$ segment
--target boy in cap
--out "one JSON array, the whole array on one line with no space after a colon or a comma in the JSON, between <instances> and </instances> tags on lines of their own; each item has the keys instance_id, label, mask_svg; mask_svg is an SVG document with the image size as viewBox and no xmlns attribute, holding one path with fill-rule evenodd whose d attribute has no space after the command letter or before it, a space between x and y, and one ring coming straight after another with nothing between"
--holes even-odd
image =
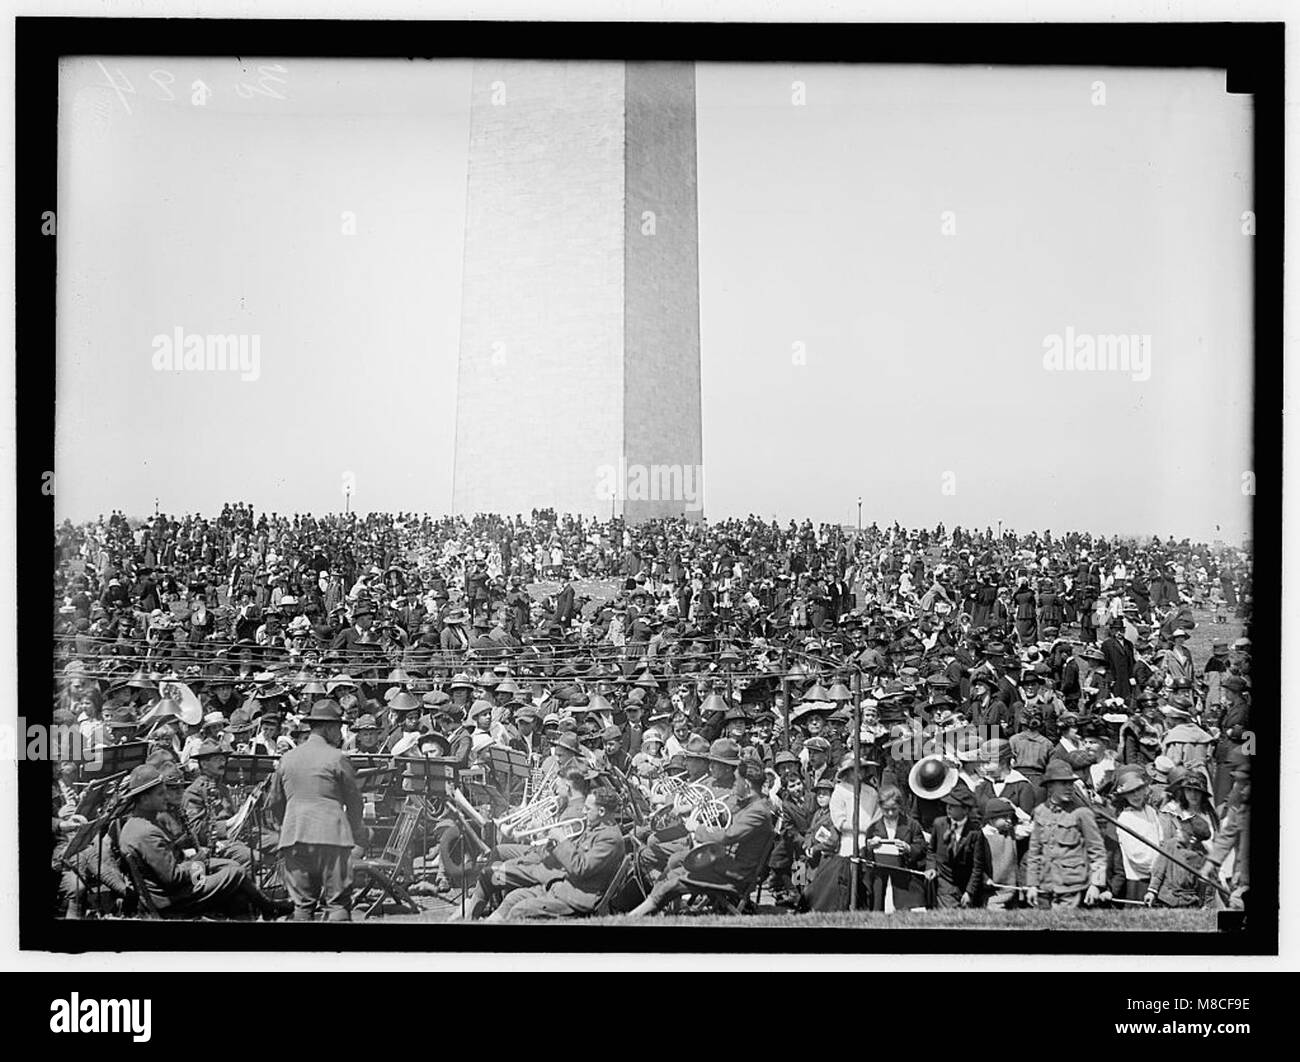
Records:
<instances>
[{"instance_id":1,"label":"boy in cap","mask_svg":"<svg viewBox=\"0 0 1300 1062\"><path fill-rule=\"evenodd\" d=\"M983 888L977 897L978 905L998 910L1005 910L1016 906L1020 894L1019 887L1021 883L1020 862L1016 832L1016 809L1010 801L1001 797L994 797L987 802L984 809L985 824L980 831L980 850L977 854L977 862L981 863L984 870Z\"/></svg>"}]
</instances>

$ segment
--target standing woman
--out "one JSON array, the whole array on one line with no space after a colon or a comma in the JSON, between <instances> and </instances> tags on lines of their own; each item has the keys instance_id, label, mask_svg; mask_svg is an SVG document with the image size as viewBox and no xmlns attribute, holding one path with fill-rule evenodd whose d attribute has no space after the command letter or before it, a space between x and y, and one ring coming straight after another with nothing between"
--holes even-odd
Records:
<instances>
[{"instance_id":1,"label":"standing woman","mask_svg":"<svg viewBox=\"0 0 1300 1062\"><path fill-rule=\"evenodd\" d=\"M919 822L904 812L901 793L896 787L886 785L879 792L880 817L867 830L866 853L870 861L878 865L867 870L867 878L871 910L888 912L926 907L924 879L919 873L907 873L908 870L925 870L927 844ZM888 870L885 866L897 866L899 870Z\"/></svg>"},{"instance_id":2,"label":"standing woman","mask_svg":"<svg viewBox=\"0 0 1300 1062\"><path fill-rule=\"evenodd\" d=\"M1149 786L1145 771L1133 769L1120 772L1115 779L1113 792L1118 813L1116 822L1127 829L1118 831L1118 838L1126 880L1124 894L1120 899L1143 900L1149 887L1155 859L1160 846L1165 840L1165 830L1159 812L1148 804ZM1151 841L1150 845L1144 843L1132 834L1139 834Z\"/></svg>"},{"instance_id":3,"label":"standing woman","mask_svg":"<svg viewBox=\"0 0 1300 1062\"><path fill-rule=\"evenodd\" d=\"M839 833L839 852L823 860L806 893L809 909L816 911L842 911L850 909L852 875L859 871L852 861L854 850L854 792L857 775L852 754L843 757L829 804L830 826ZM858 851L867 852L867 831L879 817L879 795L875 787L863 777L858 804ZM859 892L860 901L865 894L864 885ZM862 767L868 767L868 761L862 761Z\"/></svg>"}]
</instances>

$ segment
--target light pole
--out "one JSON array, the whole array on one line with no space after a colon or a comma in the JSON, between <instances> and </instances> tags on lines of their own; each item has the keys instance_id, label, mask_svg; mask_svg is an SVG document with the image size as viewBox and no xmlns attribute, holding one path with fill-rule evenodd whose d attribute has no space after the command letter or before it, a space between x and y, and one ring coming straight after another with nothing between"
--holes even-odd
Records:
<instances>
[{"instance_id":1,"label":"light pole","mask_svg":"<svg viewBox=\"0 0 1300 1062\"><path fill-rule=\"evenodd\" d=\"M350 514L350 497L351 489L350 485L345 487L345 514Z\"/></svg>"},{"instance_id":2,"label":"light pole","mask_svg":"<svg viewBox=\"0 0 1300 1062\"><path fill-rule=\"evenodd\" d=\"M859 535L861 535L862 529L862 509L863 501L860 495L857 501L858 513L857 529Z\"/></svg>"}]
</instances>

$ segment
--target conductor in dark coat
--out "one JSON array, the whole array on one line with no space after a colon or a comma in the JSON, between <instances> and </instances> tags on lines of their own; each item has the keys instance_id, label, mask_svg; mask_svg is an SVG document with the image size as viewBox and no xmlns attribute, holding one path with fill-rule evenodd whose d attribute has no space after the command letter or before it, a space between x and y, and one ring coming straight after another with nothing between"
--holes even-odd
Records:
<instances>
[{"instance_id":1,"label":"conductor in dark coat","mask_svg":"<svg viewBox=\"0 0 1300 1062\"><path fill-rule=\"evenodd\" d=\"M326 921L349 921L351 881L349 861L353 846L364 842L368 832L362 820L363 803L354 768L340 748L342 713L338 703L327 699L316 701L306 719L311 727L311 736L301 745L283 755L271 782L268 805L281 822L279 845L282 875L294 907L294 920L311 921L318 907Z\"/></svg>"}]
</instances>

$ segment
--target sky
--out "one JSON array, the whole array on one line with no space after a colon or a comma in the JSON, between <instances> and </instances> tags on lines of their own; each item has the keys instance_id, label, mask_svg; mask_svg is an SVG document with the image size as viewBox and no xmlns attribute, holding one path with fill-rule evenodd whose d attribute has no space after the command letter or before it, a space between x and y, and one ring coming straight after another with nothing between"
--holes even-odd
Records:
<instances>
[{"instance_id":1,"label":"sky","mask_svg":"<svg viewBox=\"0 0 1300 1062\"><path fill-rule=\"evenodd\" d=\"M700 63L696 70L702 399L706 517L745 515L856 523L859 497L865 522L1068 529L1237 541L1248 529L1252 385L1251 244L1242 215L1251 209L1251 98L1225 94L1222 71ZM461 62L67 58L60 85L56 516L83 520L104 512L214 512L233 498L272 512L302 512L353 509L448 512L451 498L471 63ZM258 336L257 374L158 372L155 338L182 333ZM1115 342L1129 336L1146 362L1113 372L1044 360L1048 351Z\"/></svg>"}]
</instances>

